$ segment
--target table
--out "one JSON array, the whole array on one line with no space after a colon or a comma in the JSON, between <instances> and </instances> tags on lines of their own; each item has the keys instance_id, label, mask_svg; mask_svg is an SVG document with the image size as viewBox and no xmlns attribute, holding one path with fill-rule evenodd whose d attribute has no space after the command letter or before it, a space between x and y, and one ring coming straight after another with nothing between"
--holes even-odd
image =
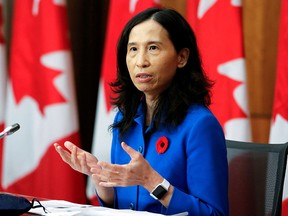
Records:
<instances>
[{"instance_id":1,"label":"table","mask_svg":"<svg viewBox=\"0 0 288 216\"><path fill-rule=\"evenodd\" d=\"M49 213L45 214L45 213L42 207L36 208L32 208L28 213L22 214L24 216L47 215L47 216L51 215L55 216L59 215L64 216L96 216L94 215L101 216L128 216L126 215L133 216L164 216L161 214L157 214L149 212L143 211L135 211L128 209L115 209L98 206L95 206L84 204L73 203L68 201L62 200L53 200L42 198L36 198L48 211ZM25 195L15 194L9 194L16 196L25 198L31 202L35 197ZM188 215L188 212L177 214L173 216L184 216ZM38 205L34 202L34 206Z\"/></svg>"}]
</instances>

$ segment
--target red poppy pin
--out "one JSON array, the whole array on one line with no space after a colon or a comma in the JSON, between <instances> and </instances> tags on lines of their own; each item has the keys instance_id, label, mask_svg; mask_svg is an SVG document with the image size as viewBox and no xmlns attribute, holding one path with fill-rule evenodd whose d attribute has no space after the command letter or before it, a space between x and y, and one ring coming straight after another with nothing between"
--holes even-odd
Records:
<instances>
[{"instance_id":1,"label":"red poppy pin","mask_svg":"<svg viewBox=\"0 0 288 216\"><path fill-rule=\"evenodd\" d=\"M159 138L156 143L156 151L160 154L162 154L167 150L168 146L168 139L164 136L163 136Z\"/></svg>"}]
</instances>

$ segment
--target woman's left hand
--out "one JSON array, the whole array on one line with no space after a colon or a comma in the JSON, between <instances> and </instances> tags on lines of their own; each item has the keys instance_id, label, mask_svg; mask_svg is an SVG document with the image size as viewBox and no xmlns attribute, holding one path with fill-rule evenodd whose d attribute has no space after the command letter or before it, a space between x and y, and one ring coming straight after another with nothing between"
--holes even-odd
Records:
<instances>
[{"instance_id":1,"label":"woman's left hand","mask_svg":"<svg viewBox=\"0 0 288 216\"><path fill-rule=\"evenodd\" d=\"M163 178L160 174L156 172L144 158L142 154L129 147L126 143L122 142L121 145L125 152L129 155L131 159L129 163L124 165L120 165L103 162L98 162L98 165L102 167L102 170L92 168L91 170L93 178L98 181L100 186L109 187L122 186L126 186L141 185L146 188L150 193L158 182L162 182Z\"/></svg>"}]
</instances>

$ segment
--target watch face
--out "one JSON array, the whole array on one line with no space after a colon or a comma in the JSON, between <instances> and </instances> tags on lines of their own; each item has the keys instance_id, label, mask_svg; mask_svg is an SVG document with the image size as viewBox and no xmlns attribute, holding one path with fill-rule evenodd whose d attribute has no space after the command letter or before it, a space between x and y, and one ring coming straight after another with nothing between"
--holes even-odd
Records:
<instances>
[{"instance_id":1,"label":"watch face","mask_svg":"<svg viewBox=\"0 0 288 216\"><path fill-rule=\"evenodd\" d=\"M163 188L160 184L152 193L153 195L159 199L161 199L167 192L165 188Z\"/></svg>"}]
</instances>

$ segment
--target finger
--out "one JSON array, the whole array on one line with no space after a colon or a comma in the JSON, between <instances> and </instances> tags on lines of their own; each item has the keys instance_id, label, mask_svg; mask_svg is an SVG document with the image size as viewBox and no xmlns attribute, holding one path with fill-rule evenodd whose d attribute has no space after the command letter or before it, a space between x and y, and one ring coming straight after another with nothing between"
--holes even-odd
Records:
<instances>
[{"instance_id":1,"label":"finger","mask_svg":"<svg viewBox=\"0 0 288 216\"><path fill-rule=\"evenodd\" d=\"M81 167L83 167L87 168L88 167L86 158L86 154L82 154L82 157L81 154L78 158L79 162Z\"/></svg>"},{"instance_id":2,"label":"finger","mask_svg":"<svg viewBox=\"0 0 288 216\"><path fill-rule=\"evenodd\" d=\"M132 159L137 158L140 153L136 151L125 143L126 142L122 142L121 145L123 149L130 157Z\"/></svg>"},{"instance_id":3,"label":"finger","mask_svg":"<svg viewBox=\"0 0 288 216\"><path fill-rule=\"evenodd\" d=\"M100 160L97 164L103 169L101 170L109 170L111 172L120 173L123 168L123 166L124 166L126 165L121 165L113 164L101 161Z\"/></svg>"},{"instance_id":4,"label":"finger","mask_svg":"<svg viewBox=\"0 0 288 216\"><path fill-rule=\"evenodd\" d=\"M104 187L113 187L117 186L117 184L112 182L103 181L99 178L98 174L92 174L91 176L94 183L94 184Z\"/></svg>"},{"instance_id":5,"label":"finger","mask_svg":"<svg viewBox=\"0 0 288 216\"><path fill-rule=\"evenodd\" d=\"M72 150L74 146L77 147L77 146L73 144L73 143L69 141L65 141L64 145L68 150L72 151Z\"/></svg>"},{"instance_id":6,"label":"finger","mask_svg":"<svg viewBox=\"0 0 288 216\"><path fill-rule=\"evenodd\" d=\"M95 175L95 181L97 178L97 182L98 180L100 186L109 187L115 187L130 186L134 184L130 184L129 181L125 180L123 182L123 179L119 176L112 176L106 177L108 176L102 176L98 174L92 174Z\"/></svg>"},{"instance_id":7,"label":"finger","mask_svg":"<svg viewBox=\"0 0 288 216\"><path fill-rule=\"evenodd\" d=\"M99 182L99 186L106 187L112 187L121 186L113 182Z\"/></svg>"},{"instance_id":8,"label":"finger","mask_svg":"<svg viewBox=\"0 0 288 216\"><path fill-rule=\"evenodd\" d=\"M90 170L90 168L87 163L86 156L86 154L83 154L78 156L79 169L80 169L82 173L89 175L91 175L92 174Z\"/></svg>"},{"instance_id":9,"label":"finger","mask_svg":"<svg viewBox=\"0 0 288 216\"><path fill-rule=\"evenodd\" d=\"M71 149L71 162L75 165L77 166L79 164L78 161L77 149L76 146L73 145Z\"/></svg>"},{"instance_id":10,"label":"finger","mask_svg":"<svg viewBox=\"0 0 288 216\"><path fill-rule=\"evenodd\" d=\"M58 143L55 143L54 145L55 149L61 156L64 155L70 155L67 151L62 148Z\"/></svg>"},{"instance_id":11,"label":"finger","mask_svg":"<svg viewBox=\"0 0 288 216\"><path fill-rule=\"evenodd\" d=\"M56 151L60 154L61 148L62 148L58 143L54 143L54 147Z\"/></svg>"},{"instance_id":12,"label":"finger","mask_svg":"<svg viewBox=\"0 0 288 216\"><path fill-rule=\"evenodd\" d=\"M56 150L59 154L64 162L69 163L70 165L71 161L71 157L70 153L63 149L59 144L55 143L54 146Z\"/></svg>"},{"instance_id":13,"label":"finger","mask_svg":"<svg viewBox=\"0 0 288 216\"><path fill-rule=\"evenodd\" d=\"M98 161L97 157L90 153L81 149L77 149L82 151L80 152L83 154L85 154L86 161L87 165L91 167L96 165L98 162Z\"/></svg>"},{"instance_id":14,"label":"finger","mask_svg":"<svg viewBox=\"0 0 288 216\"><path fill-rule=\"evenodd\" d=\"M93 174L97 174L101 172L101 170L102 170L100 166L96 166L91 168L90 167L90 172Z\"/></svg>"},{"instance_id":15,"label":"finger","mask_svg":"<svg viewBox=\"0 0 288 216\"><path fill-rule=\"evenodd\" d=\"M94 180L98 182L100 186L109 187L120 186L124 185L121 180L120 178L115 178L112 176L105 176L98 174L92 174L93 177L94 175Z\"/></svg>"},{"instance_id":16,"label":"finger","mask_svg":"<svg viewBox=\"0 0 288 216\"><path fill-rule=\"evenodd\" d=\"M102 169L102 167L101 167L97 166L99 167L94 167L90 169L91 173L96 174L98 176L99 180L107 182L113 182L121 180L121 177L120 172L116 171L112 171L107 169Z\"/></svg>"}]
</instances>

